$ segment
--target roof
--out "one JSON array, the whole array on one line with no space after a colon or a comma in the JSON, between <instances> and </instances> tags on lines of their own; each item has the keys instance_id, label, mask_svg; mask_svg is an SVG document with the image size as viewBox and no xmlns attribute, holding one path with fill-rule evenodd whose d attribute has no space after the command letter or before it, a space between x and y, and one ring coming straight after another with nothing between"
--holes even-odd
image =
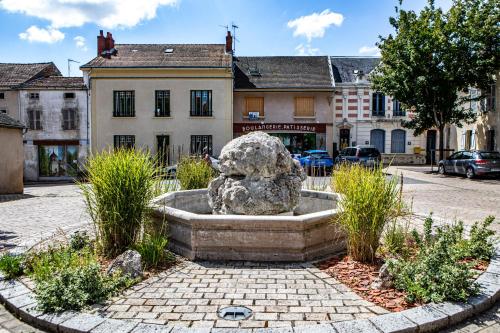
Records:
<instances>
[{"instance_id":1,"label":"roof","mask_svg":"<svg viewBox=\"0 0 500 333\"><path fill-rule=\"evenodd\" d=\"M2 113L0 113L0 127L15 128L17 128L22 129L26 127L20 122L19 121L12 118L6 114Z\"/></svg>"},{"instance_id":2,"label":"roof","mask_svg":"<svg viewBox=\"0 0 500 333\"><path fill-rule=\"evenodd\" d=\"M27 81L40 77L53 75L60 76L61 74L55 65L51 61L46 63L28 63L24 64L8 63L0 63L0 88L13 88Z\"/></svg>"},{"instance_id":3,"label":"roof","mask_svg":"<svg viewBox=\"0 0 500 333\"><path fill-rule=\"evenodd\" d=\"M362 71L364 75L370 74L374 68L378 65L380 61L380 57L330 57L332 65L332 70L335 82L336 83L351 83L356 82L356 76L354 72L355 70Z\"/></svg>"},{"instance_id":4,"label":"roof","mask_svg":"<svg viewBox=\"0 0 500 333\"><path fill-rule=\"evenodd\" d=\"M231 68L231 55L226 53L224 44L114 44L118 54L109 59L99 56L93 59L85 65L81 66L82 69L89 68L175 68L218 68L222 67ZM172 49L171 54L164 51L168 49Z\"/></svg>"},{"instance_id":5,"label":"roof","mask_svg":"<svg viewBox=\"0 0 500 333\"><path fill-rule=\"evenodd\" d=\"M76 90L81 90L86 89L83 79L83 77L72 77L54 76L49 77L44 77L32 80L27 82L20 85L19 88L26 89L53 89Z\"/></svg>"},{"instance_id":6,"label":"roof","mask_svg":"<svg viewBox=\"0 0 500 333\"><path fill-rule=\"evenodd\" d=\"M235 74L235 89L333 89L327 56L269 56L267 57L238 57L235 61L234 76Z\"/></svg>"}]
</instances>

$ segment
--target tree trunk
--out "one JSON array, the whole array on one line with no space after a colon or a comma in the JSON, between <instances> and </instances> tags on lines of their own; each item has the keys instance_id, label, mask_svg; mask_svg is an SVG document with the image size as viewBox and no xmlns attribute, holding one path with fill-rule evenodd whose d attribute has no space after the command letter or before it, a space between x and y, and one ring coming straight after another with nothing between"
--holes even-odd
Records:
<instances>
[{"instance_id":1,"label":"tree trunk","mask_svg":"<svg viewBox=\"0 0 500 333\"><path fill-rule=\"evenodd\" d=\"M444 153L444 125L439 125L438 132L439 130L439 157L438 161L443 159L445 158Z\"/></svg>"}]
</instances>

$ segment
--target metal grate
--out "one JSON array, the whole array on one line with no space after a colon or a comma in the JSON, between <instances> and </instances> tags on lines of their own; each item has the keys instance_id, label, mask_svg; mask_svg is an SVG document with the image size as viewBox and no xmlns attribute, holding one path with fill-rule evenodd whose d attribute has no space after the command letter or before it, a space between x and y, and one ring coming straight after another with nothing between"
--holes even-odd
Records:
<instances>
[{"instance_id":1,"label":"metal grate","mask_svg":"<svg viewBox=\"0 0 500 333\"><path fill-rule=\"evenodd\" d=\"M232 321L243 320L248 319L252 314L252 310L246 307L242 306L235 306L233 307L229 307L223 308L218 311L218 316L223 319L228 320L234 320Z\"/></svg>"}]
</instances>

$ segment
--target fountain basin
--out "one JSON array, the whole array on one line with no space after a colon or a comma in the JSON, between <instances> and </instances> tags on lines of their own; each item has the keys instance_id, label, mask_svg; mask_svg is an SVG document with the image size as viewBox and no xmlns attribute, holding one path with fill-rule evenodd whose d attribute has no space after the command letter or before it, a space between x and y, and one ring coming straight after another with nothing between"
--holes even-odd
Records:
<instances>
[{"instance_id":1,"label":"fountain basin","mask_svg":"<svg viewBox=\"0 0 500 333\"><path fill-rule=\"evenodd\" d=\"M154 200L153 217L157 226L167 227L169 238L169 245L171 250L191 260L225 260L301 262L313 260L346 250L345 236L332 221L337 214L338 195L334 193L302 190L299 202L292 216L220 215L213 215L208 202L207 189L169 192Z\"/></svg>"}]
</instances>

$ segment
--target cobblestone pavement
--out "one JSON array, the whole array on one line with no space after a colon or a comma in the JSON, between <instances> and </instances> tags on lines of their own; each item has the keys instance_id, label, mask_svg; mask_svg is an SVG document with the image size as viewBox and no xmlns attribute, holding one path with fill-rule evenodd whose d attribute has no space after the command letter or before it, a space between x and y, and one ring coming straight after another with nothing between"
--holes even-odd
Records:
<instances>
[{"instance_id":1,"label":"cobblestone pavement","mask_svg":"<svg viewBox=\"0 0 500 333\"><path fill-rule=\"evenodd\" d=\"M443 331L441 332L443 333L496 333L500 332L500 304L497 303L493 308L479 316L468 320L453 327Z\"/></svg>"},{"instance_id":2,"label":"cobblestone pavement","mask_svg":"<svg viewBox=\"0 0 500 333\"><path fill-rule=\"evenodd\" d=\"M235 327L250 328L273 327L287 327L348 320L374 316L388 311L362 299L336 280L312 265L308 264L261 264L239 263L186 262L180 267L175 267L157 277L150 278L127 292L127 296L115 300L112 305L104 309L103 314L110 317L120 319L140 319L143 323L172 324L193 327ZM253 312L252 317L244 321L235 321L220 319L217 314L218 310L228 306L248 306Z\"/></svg>"},{"instance_id":3,"label":"cobblestone pavement","mask_svg":"<svg viewBox=\"0 0 500 333\"><path fill-rule=\"evenodd\" d=\"M407 200L412 203L412 207L414 212L422 216L427 216L432 211L436 217L448 220L463 220L466 225L471 225L473 222L484 219L487 215L493 215L497 217L496 223L494 223L493 229L500 233L500 179L476 179L470 180L460 176L431 174L429 166L414 166L410 167L389 167L387 171L392 174L403 174L404 184L404 195Z\"/></svg>"}]
</instances>

